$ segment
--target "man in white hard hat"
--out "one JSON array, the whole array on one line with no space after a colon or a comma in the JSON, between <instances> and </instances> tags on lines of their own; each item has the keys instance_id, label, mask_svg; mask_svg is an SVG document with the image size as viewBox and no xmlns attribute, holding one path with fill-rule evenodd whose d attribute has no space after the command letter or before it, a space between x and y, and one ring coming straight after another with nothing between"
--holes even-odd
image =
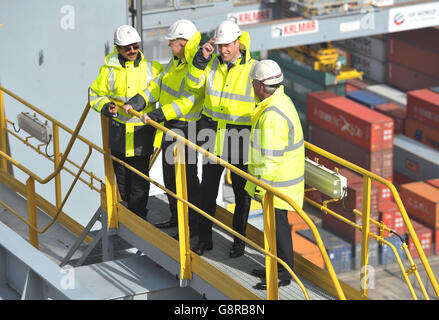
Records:
<instances>
[{"instance_id":1,"label":"man in white hard hat","mask_svg":"<svg viewBox=\"0 0 439 320\"><path fill-rule=\"evenodd\" d=\"M250 57L250 37L248 32L242 31L236 23L230 20L225 20L216 28L216 35L200 48L194 58L193 62L189 67L187 82L190 91L204 97L202 116L199 123L200 133L208 131L214 134L206 134L207 140L201 140L201 133L198 138L203 147L230 162L240 169L246 171L246 160L251 122L251 114L255 106L254 94L249 75L255 60ZM217 198L220 181L224 168L217 163L203 163L202 181L200 188L200 208L212 216L215 216ZM232 172L231 176L236 205L234 210L233 223L234 230L241 234L245 235L251 199L244 189L245 180ZM198 232L200 241L193 247L193 251L200 255L213 248L212 235L212 222L206 218L200 217ZM230 258L235 258L244 254L245 242L235 236L229 254ZM219 54L213 54L215 44L217 45Z\"/></svg>"},{"instance_id":2,"label":"man in white hard hat","mask_svg":"<svg viewBox=\"0 0 439 320\"><path fill-rule=\"evenodd\" d=\"M140 107L148 108L158 101L159 107L143 115L142 120L146 125L149 119L159 122L166 127L187 138L196 138L196 121L200 118L203 101L185 90L184 85L188 67L197 51L201 36L196 27L192 22L186 19L182 19L173 23L169 28L165 37L172 51L172 56L164 72L154 79L147 88L131 100L141 101ZM163 177L166 188L176 193L175 177L174 154L175 141L168 136L163 137L162 131L156 133L155 146L162 148L162 159ZM197 173L197 153L191 149L185 148L187 192L189 202L197 204L197 199L199 184ZM171 214L171 218L155 225L160 228L169 228L177 225L177 200L167 193ZM195 236L197 226L195 220L198 214L189 209L190 236ZM179 98L183 96L195 103L190 105L180 103ZM130 100L124 108L127 112L131 107ZM190 135L189 130L193 131Z\"/></svg>"},{"instance_id":3,"label":"man in white hard hat","mask_svg":"<svg viewBox=\"0 0 439 320\"><path fill-rule=\"evenodd\" d=\"M114 51L105 57L105 62L90 89L90 104L92 108L105 116L109 117L109 145L112 155L125 162L146 175L149 175L149 159L153 149L153 142L155 131L152 127L147 126L138 118L126 113L122 107L126 102L140 91L145 90L149 82L163 70L163 66L155 61L147 61L144 57L143 53L139 50L141 39L137 31L129 25L122 25L115 30L114 37ZM150 183L118 162L112 161L120 194L123 201L127 203L128 208L142 218L146 220L148 198Z\"/></svg>"},{"instance_id":4,"label":"man in white hard hat","mask_svg":"<svg viewBox=\"0 0 439 320\"><path fill-rule=\"evenodd\" d=\"M304 173L305 161L303 133L298 114L292 101L285 93L282 85L283 75L279 66L274 60L263 60L257 63L251 75L255 94L258 102L252 114L252 123L248 170L250 174L281 192L292 199L301 207L303 206L304 190ZM293 253L291 231L288 221L287 211L294 211L293 206L277 197L274 198L277 255L293 270ZM266 190L247 180L245 188L253 199L263 201ZM279 286L285 286L291 283L291 274L278 262L278 270ZM265 279L265 269L253 269L252 274ZM266 282L262 281L255 286L256 289L266 289Z\"/></svg>"}]
</instances>

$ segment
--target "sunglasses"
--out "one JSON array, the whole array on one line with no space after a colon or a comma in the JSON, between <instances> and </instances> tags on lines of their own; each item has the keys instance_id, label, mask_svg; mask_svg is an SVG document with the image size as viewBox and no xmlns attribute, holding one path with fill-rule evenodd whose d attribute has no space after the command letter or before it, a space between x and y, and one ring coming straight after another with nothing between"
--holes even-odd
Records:
<instances>
[{"instance_id":1,"label":"sunglasses","mask_svg":"<svg viewBox=\"0 0 439 320\"><path fill-rule=\"evenodd\" d=\"M138 50L140 47L140 45L138 44L130 44L132 45L123 46L119 46L120 48L126 52L132 51L131 50L131 46L134 50Z\"/></svg>"}]
</instances>

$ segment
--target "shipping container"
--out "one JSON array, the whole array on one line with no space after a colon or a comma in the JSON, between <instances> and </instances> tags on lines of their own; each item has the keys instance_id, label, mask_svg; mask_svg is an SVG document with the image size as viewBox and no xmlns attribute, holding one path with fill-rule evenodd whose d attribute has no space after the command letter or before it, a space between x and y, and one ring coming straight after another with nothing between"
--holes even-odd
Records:
<instances>
[{"instance_id":1,"label":"shipping container","mask_svg":"<svg viewBox=\"0 0 439 320\"><path fill-rule=\"evenodd\" d=\"M372 184L377 186L379 191L378 192L378 201L380 202L389 200L393 199L393 197L390 189L382 183L374 180L372 180ZM384 179L390 181L388 182L393 182L393 177L384 178L383 176Z\"/></svg>"},{"instance_id":2,"label":"shipping container","mask_svg":"<svg viewBox=\"0 0 439 320\"><path fill-rule=\"evenodd\" d=\"M439 126L435 129L416 120L410 119L406 119L405 124L405 135L411 138L420 142L425 145L433 148L439 151Z\"/></svg>"},{"instance_id":3,"label":"shipping container","mask_svg":"<svg viewBox=\"0 0 439 320\"><path fill-rule=\"evenodd\" d=\"M370 92L365 90L355 90L357 91L350 92L346 94L346 97L367 107L373 110L375 106L385 104L389 102L388 100Z\"/></svg>"},{"instance_id":4,"label":"shipping container","mask_svg":"<svg viewBox=\"0 0 439 320\"><path fill-rule=\"evenodd\" d=\"M325 90L333 92L343 97L346 93L346 88L344 83L339 84L335 85L324 86L317 83L305 77L291 71L283 69L283 74L284 78L283 82L285 93L292 99L296 106L305 106L300 108L295 108L301 111L306 113L306 107L307 95L312 92L316 92Z\"/></svg>"},{"instance_id":5,"label":"shipping container","mask_svg":"<svg viewBox=\"0 0 439 320\"><path fill-rule=\"evenodd\" d=\"M370 36L366 37L347 39L335 42L336 45L355 52L360 53L364 55L385 63L387 60L387 41Z\"/></svg>"},{"instance_id":6,"label":"shipping container","mask_svg":"<svg viewBox=\"0 0 439 320\"><path fill-rule=\"evenodd\" d=\"M296 232L297 230L309 228L309 227L299 215L297 212L293 211L288 211L288 216L287 214L289 224L290 224L292 232Z\"/></svg>"},{"instance_id":7,"label":"shipping container","mask_svg":"<svg viewBox=\"0 0 439 320\"><path fill-rule=\"evenodd\" d=\"M407 183L414 182L414 180L407 177L395 171L393 173L393 183L397 190L399 191L400 187L400 185Z\"/></svg>"},{"instance_id":8,"label":"shipping container","mask_svg":"<svg viewBox=\"0 0 439 320\"><path fill-rule=\"evenodd\" d=\"M439 87L433 87L429 89L433 91L435 91L433 92L439 93Z\"/></svg>"},{"instance_id":9,"label":"shipping container","mask_svg":"<svg viewBox=\"0 0 439 320\"><path fill-rule=\"evenodd\" d=\"M379 243L375 240L370 239L369 243L368 258L368 265L372 266L376 266L379 265ZM353 245L353 254L354 252L352 259L354 264L353 268L356 269L360 269L361 267L361 243L358 243Z\"/></svg>"},{"instance_id":10,"label":"shipping container","mask_svg":"<svg viewBox=\"0 0 439 320\"><path fill-rule=\"evenodd\" d=\"M383 244L380 249L380 264L385 265L398 262L393 251L387 244ZM394 246L401 260L402 261L406 261L407 257L404 250L402 248L402 243L399 237L395 236L392 236L384 239ZM404 234L403 240L405 241L406 237Z\"/></svg>"},{"instance_id":11,"label":"shipping container","mask_svg":"<svg viewBox=\"0 0 439 320\"><path fill-rule=\"evenodd\" d=\"M405 92L396 89L386 84L377 84L373 85L370 85L365 88L365 90L369 91L384 98L388 99L388 100L405 108L407 104L407 96Z\"/></svg>"},{"instance_id":12,"label":"shipping container","mask_svg":"<svg viewBox=\"0 0 439 320\"><path fill-rule=\"evenodd\" d=\"M375 151L370 151L327 130L317 125L312 124L308 124L308 141L317 146L352 163L383 177L391 177L393 170L393 148L388 148L382 149Z\"/></svg>"},{"instance_id":13,"label":"shipping container","mask_svg":"<svg viewBox=\"0 0 439 320\"><path fill-rule=\"evenodd\" d=\"M390 117L394 120L394 135L399 134L404 134L405 130L406 109L403 107L399 105L392 102L384 104L378 105L377 104L374 108L375 111L382 113Z\"/></svg>"},{"instance_id":14,"label":"shipping container","mask_svg":"<svg viewBox=\"0 0 439 320\"><path fill-rule=\"evenodd\" d=\"M411 223L414 229L423 250L426 256L427 257L431 256L433 252L433 230L425 225L421 223L411 219ZM419 256L411 236L408 234L408 248L411 255L413 259L418 258Z\"/></svg>"},{"instance_id":15,"label":"shipping container","mask_svg":"<svg viewBox=\"0 0 439 320\"><path fill-rule=\"evenodd\" d=\"M308 123L317 125L356 144L365 149L374 151L393 147L393 119L390 118L378 112L374 111L344 97L338 96L335 93L327 91L321 91L308 94L307 101L307 119Z\"/></svg>"},{"instance_id":16,"label":"shipping container","mask_svg":"<svg viewBox=\"0 0 439 320\"><path fill-rule=\"evenodd\" d=\"M331 86L336 84L336 79L334 74L316 70L313 69L313 67L301 61L295 59L290 56L286 51L280 50L276 50L268 52L268 59L271 59L277 62L281 68L283 72L290 71L301 76L313 81L315 85L319 85L320 87ZM340 57L340 61L343 65L347 65L347 59L344 57ZM340 84L347 82L344 80L337 82Z\"/></svg>"},{"instance_id":17,"label":"shipping container","mask_svg":"<svg viewBox=\"0 0 439 320\"><path fill-rule=\"evenodd\" d=\"M437 188L439 188L439 178L435 179L431 179L424 181L427 183Z\"/></svg>"},{"instance_id":18,"label":"shipping container","mask_svg":"<svg viewBox=\"0 0 439 320\"><path fill-rule=\"evenodd\" d=\"M406 91L421 89L435 86L439 86L439 79L430 76L419 71L417 71L403 65L389 61L387 65L387 70L386 83L391 86L401 90Z\"/></svg>"},{"instance_id":19,"label":"shipping container","mask_svg":"<svg viewBox=\"0 0 439 320\"><path fill-rule=\"evenodd\" d=\"M403 135L396 135L394 141L393 170L415 181L422 181L430 179L434 179L439 177L439 151Z\"/></svg>"},{"instance_id":20,"label":"shipping container","mask_svg":"<svg viewBox=\"0 0 439 320\"><path fill-rule=\"evenodd\" d=\"M376 83L369 80L363 79L362 80L356 79L348 79L350 80L346 80L346 84L348 84L360 90L365 90L368 86L376 84Z\"/></svg>"},{"instance_id":21,"label":"shipping container","mask_svg":"<svg viewBox=\"0 0 439 320\"><path fill-rule=\"evenodd\" d=\"M438 129L439 127L439 94L428 89L424 89L420 90L411 91L407 92L407 117L412 119L417 120L424 124L432 127Z\"/></svg>"},{"instance_id":22,"label":"shipping container","mask_svg":"<svg viewBox=\"0 0 439 320\"><path fill-rule=\"evenodd\" d=\"M387 200L379 203L380 220L384 222L385 225L396 232L397 234L402 235L406 233L405 223L404 222L402 216L398 207L396 203L391 200ZM392 235L388 232L384 232L384 238L391 236Z\"/></svg>"},{"instance_id":23,"label":"shipping container","mask_svg":"<svg viewBox=\"0 0 439 320\"><path fill-rule=\"evenodd\" d=\"M346 93L353 91L359 90L358 88L348 83L346 83Z\"/></svg>"},{"instance_id":24,"label":"shipping container","mask_svg":"<svg viewBox=\"0 0 439 320\"><path fill-rule=\"evenodd\" d=\"M422 28L424 29L413 30L389 34L388 42L388 60L394 62L405 65L413 69L429 75L436 78L439 78L439 42L437 41L439 38L439 30L432 28Z\"/></svg>"},{"instance_id":25,"label":"shipping container","mask_svg":"<svg viewBox=\"0 0 439 320\"><path fill-rule=\"evenodd\" d=\"M439 255L439 228L434 230L434 235L433 239L434 243L434 253L435 255Z\"/></svg>"},{"instance_id":26,"label":"shipping container","mask_svg":"<svg viewBox=\"0 0 439 320\"><path fill-rule=\"evenodd\" d=\"M339 273L351 271L352 267L352 246L347 242L326 230L322 228L317 228L326 250L327 250L328 255L335 272ZM311 229L306 229L302 230L296 232L310 241L316 244L316 241Z\"/></svg>"},{"instance_id":27,"label":"shipping container","mask_svg":"<svg viewBox=\"0 0 439 320\"><path fill-rule=\"evenodd\" d=\"M364 72L363 77L379 83L384 83L386 80L387 64L383 62L359 53L351 51L351 67Z\"/></svg>"},{"instance_id":28,"label":"shipping container","mask_svg":"<svg viewBox=\"0 0 439 320\"><path fill-rule=\"evenodd\" d=\"M422 181L418 181L401 185L400 194L401 199L409 216L426 225L427 226L435 229L439 227L439 189Z\"/></svg>"},{"instance_id":29,"label":"shipping container","mask_svg":"<svg viewBox=\"0 0 439 320\"><path fill-rule=\"evenodd\" d=\"M310 241L299 234L293 232L292 235L293 251L314 264L323 269L324 269L324 262L320 251L316 244Z\"/></svg>"}]
</instances>

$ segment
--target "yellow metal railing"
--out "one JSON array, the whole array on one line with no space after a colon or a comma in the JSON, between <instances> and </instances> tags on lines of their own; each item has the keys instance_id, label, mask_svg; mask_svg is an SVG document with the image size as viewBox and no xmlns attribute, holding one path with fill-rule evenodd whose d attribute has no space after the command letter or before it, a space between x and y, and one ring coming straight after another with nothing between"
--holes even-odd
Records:
<instances>
[{"instance_id":1,"label":"yellow metal railing","mask_svg":"<svg viewBox=\"0 0 439 320\"><path fill-rule=\"evenodd\" d=\"M438 298L439 296L439 286L411 223L400 197L393 184L387 180L356 165L351 163L312 144L305 142L305 147L310 150L331 160L363 176L363 202L362 213L355 209L352 211L363 218L361 226L327 208L325 200L321 205L305 196L305 201L318 208L323 212L331 214L338 219L355 228L361 230L361 279L367 280L361 286L363 295L367 297L368 285L367 281L368 277L368 259L369 237L376 239L379 243L388 245L392 250L395 255L405 280L414 299L418 299L412 285L408 277L414 273L425 299L429 299L428 295L418 273L418 269L414 263L406 244L401 240L402 244L402 248L407 256L410 266L406 271L395 247L384 238L384 231L397 234L382 222L378 222L370 218L370 201L371 181L374 180L389 188L401 214L408 232L412 239L428 277ZM377 225L381 231L379 236L369 232L370 223Z\"/></svg>"},{"instance_id":2,"label":"yellow metal railing","mask_svg":"<svg viewBox=\"0 0 439 320\"><path fill-rule=\"evenodd\" d=\"M307 300L309 296L300 280L287 264L276 256L276 246L274 228L274 217L273 196L279 197L292 205L311 228L316 239L339 299L345 299L344 294L315 225L298 205L289 198L281 193L228 163L155 122L151 121L151 125L169 135L178 141L177 145L181 148L186 145L223 166L262 187L268 190L264 200L264 211L269 213L264 215L265 237L265 248L262 248L252 241L243 236L187 201L185 181L185 171L184 155L176 149L176 157L177 193L172 192L124 162L111 155L108 145L108 118L101 115L103 146L102 149L78 134L89 109L88 103L74 132L45 113L0 85L0 98L2 115L0 123L2 148L0 152L2 160L2 170L4 171L8 161L22 170L34 179L41 183L46 183L54 178L59 179L60 170L64 168L69 153L74 142L78 139L89 146L89 153L81 166L75 165L80 168L70 189L65 199L60 203L61 194L60 182L55 184L58 211L50 225L42 230L36 229L35 213L35 203L29 200L29 221L22 220L30 226L30 234L37 232L44 232L56 221L69 194L77 180L87 184L93 190L97 191L97 188L93 187L93 180L97 178L93 173L87 172L90 177L91 183L79 177L84 170L85 165L93 149L104 155L105 183L100 185L104 190L108 219L108 228L118 228L116 189L112 161L118 162L179 200L178 205L181 275L182 279L191 279L191 252L189 246L189 236L187 220L187 208L189 207L266 255L267 279L267 298L272 299L278 299L277 263L282 264L301 288ZM54 155L55 171L45 179L40 178L15 160L6 153L4 141L7 133L14 134L5 127L7 123L14 124L4 116L3 92L20 102L53 123L54 131ZM72 135L65 153L60 157L56 131L58 127L63 129ZM28 193L26 198L31 199L35 193L35 188L31 180L26 187ZM28 139L19 139L30 147ZM160 150L156 150L153 160L157 157ZM14 210L6 205L7 209L18 215ZM33 147L35 151L39 152L39 147ZM132 112L137 116L141 115L134 111Z\"/></svg>"}]
</instances>

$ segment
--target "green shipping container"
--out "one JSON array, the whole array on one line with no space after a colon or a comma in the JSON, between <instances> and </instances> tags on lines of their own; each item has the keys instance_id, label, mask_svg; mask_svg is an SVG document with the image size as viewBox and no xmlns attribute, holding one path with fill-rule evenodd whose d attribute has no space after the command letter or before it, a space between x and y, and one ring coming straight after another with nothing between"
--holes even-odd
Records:
<instances>
[{"instance_id":1,"label":"green shipping container","mask_svg":"<svg viewBox=\"0 0 439 320\"><path fill-rule=\"evenodd\" d=\"M332 74L320 71L313 70L312 67L300 61L294 59L287 53L283 51L270 51L268 54L268 58L273 60L277 62L283 71L286 69L293 72L301 75L308 79L309 79L322 86L329 86L334 85L335 81L335 76ZM339 55L339 60L343 65L347 65L347 57ZM342 84L347 81L343 80L338 82L338 84Z\"/></svg>"}]
</instances>

